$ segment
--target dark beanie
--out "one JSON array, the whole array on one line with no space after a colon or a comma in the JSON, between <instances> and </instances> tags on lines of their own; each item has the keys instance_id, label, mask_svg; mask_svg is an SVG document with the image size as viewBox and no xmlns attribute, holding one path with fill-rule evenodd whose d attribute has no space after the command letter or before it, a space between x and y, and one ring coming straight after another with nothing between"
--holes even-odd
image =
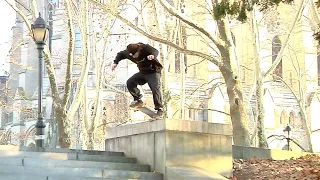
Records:
<instances>
[{"instance_id":1,"label":"dark beanie","mask_svg":"<svg viewBox=\"0 0 320 180\"><path fill-rule=\"evenodd\" d=\"M127 47L127 51L132 54L134 54L138 51L139 45L137 44L129 44Z\"/></svg>"}]
</instances>

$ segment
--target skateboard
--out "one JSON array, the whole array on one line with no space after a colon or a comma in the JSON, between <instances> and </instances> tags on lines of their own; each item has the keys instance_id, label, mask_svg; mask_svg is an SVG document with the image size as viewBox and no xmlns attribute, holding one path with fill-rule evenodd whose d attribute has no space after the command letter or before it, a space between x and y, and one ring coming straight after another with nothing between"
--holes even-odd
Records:
<instances>
[{"instance_id":1,"label":"skateboard","mask_svg":"<svg viewBox=\"0 0 320 180\"><path fill-rule=\"evenodd\" d=\"M141 112L147 115L151 118L152 118L151 121L154 120L162 119L164 117L158 117L156 113L148 108L147 107L143 107L131 108L130 106L130 109L134 110L134 112L140 111Z\"/></svg>"}]
</instances>

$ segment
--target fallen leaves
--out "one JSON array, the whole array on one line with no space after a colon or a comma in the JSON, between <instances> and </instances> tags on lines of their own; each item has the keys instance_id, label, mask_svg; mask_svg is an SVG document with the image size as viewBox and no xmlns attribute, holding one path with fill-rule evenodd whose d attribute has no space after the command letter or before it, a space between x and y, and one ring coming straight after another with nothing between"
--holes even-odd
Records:
<instances>
[{"instance_id":1,"label":"fallen leaves","mask_svg":"<svg viewBox=\"0 0 320 180\"><path fill-rule=\"evenodd\" d=\"M279 161L268 159L263 159L253 158L248 160L236 159L234 160L233 167L234 171L231 180L320 180L320 156L313 154L294 159Z\"/></svg>"}]
</instances>

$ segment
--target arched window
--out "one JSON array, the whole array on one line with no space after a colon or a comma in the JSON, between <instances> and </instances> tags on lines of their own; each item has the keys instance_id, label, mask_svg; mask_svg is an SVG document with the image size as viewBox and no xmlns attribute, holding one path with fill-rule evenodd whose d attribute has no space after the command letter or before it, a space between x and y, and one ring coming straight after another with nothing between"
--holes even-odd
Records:
<instances>
[{"instance_id":1,"label":"arched window","mask_svg":"<svg viewBox=\"0 0 320 180\"><path fill-rule=\"evenodd\" d=\"M279 53L282 46L282 44L278 36L275 36L272 41L272 62L273 64L276 59ZM273 73L278 76L281 77L282 77L282 60L281 60L275 69Z\"/></svg>"},{"instance_id":2,"label":"arched window","mask_svg":"<svg viewBox=\"0 0 320 180\"><path fill-rule=\"evenodd\" d=\"M295 114L292 110L289 115L289 124L291 127L295 127Z\"/></svg>"},{"instance_id":3,"label":"arched window","mask_svg":"<svg viewBox=\"0 0 320 180\"><path fill-rule=\"evenodd\" d=\"M297 115L295 122L295 128L299 129L303 129L302 118L301 112L300 111Z\"/></svg>"},{"instance_id":4,"label":"arched window","mask_svg":"<svg viewBox=\"0 0 320 180\"><path fill-rule=\"evenodd\" d=\"M283 127L287 125L288 123L287 114L285 110L284 109L281 113L280 120L280 125Z\"/></svg>"}]
</instances>

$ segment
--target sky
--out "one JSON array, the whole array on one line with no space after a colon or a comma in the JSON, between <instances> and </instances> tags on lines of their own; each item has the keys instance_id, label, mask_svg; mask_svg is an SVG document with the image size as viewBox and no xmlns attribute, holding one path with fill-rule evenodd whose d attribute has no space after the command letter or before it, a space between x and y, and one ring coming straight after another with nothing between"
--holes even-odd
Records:
<instances>
[{"instance_id":1,"label":"sky","mask_svg":"<svg viewBox=\"0 0 320 180\"><path fill-rule=\"evenodd\" d=\"M9 51L11 47L11 40L12 34L11 29L15 22L15 13L13 9L7 4L5 0L0 0L0 22L1 26L0 31L0 76L4 74L4 73L3 69L8 70L9 65L7 64L5 64L7 57Z\"/></svg>"}]
</instances>

